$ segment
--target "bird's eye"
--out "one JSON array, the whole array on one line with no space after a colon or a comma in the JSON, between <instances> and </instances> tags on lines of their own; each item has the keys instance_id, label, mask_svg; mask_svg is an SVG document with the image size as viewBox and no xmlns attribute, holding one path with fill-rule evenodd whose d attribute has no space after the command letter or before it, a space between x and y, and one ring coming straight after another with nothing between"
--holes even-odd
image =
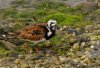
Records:
<instances>
[{"instance_id":1,"label":"bird's eye","mask_svg":"<svg viewBox=\"0 0 100 68\"><path fill-rule=\"evenodd\" d=\"M51 22L51 24L54 24L54 22Z\"/></svg>"}]
</instances>

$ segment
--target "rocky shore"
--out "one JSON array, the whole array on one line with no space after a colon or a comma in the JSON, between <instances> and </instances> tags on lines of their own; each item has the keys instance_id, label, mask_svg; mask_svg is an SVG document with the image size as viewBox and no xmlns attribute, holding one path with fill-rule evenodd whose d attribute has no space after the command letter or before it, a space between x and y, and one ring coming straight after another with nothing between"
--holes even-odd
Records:
<instances>
[{"instance_id":1,"label":"rocky shore","mask_svg":"<svg viewBox=\"0 0 100 68\"><path fill-rule=\"evenodd\" d=\"M96 25L87 25L84 27L80 28L74 28L63 26L65 27L60 28L57 32L58 36L63 37L61 38L60 38L59 42L53 45L50 41L49 44L46 42L45 41L45 46L41 48L39 53L38 53L34 51L29 51L23 54L19 54L15 52L15 54L12 50L12 52L7 55L9 56L2 57L0 60L0 67L3 68L99 68L100 66L100 24ZM83 30L81 29L83 28Z\"/></svg>"},{"instance_id":2,"label":"rocky shore","mask_svg":"<svg viewBox=\"0 0 100 68\"><path fill-rule=\"evenodd\" d=\"M0 68L100 68L100 0L96 1L98 0L54 0L54 2L46 0L45 1L39 0L0 0ZM57 29L56 36L48 41L46 41L40 44L34 45L33 42L20 39L14 36L9 35L8 32L14 32L19 29L19 30L25 26L40 22L44 22L50 18L54 18L57 19L57 23L58 27ZM36 52L35 47L39 48L39 52ZM5 35L2 34L6 34L6 38ZM31 11L26 11L29 10Z\"/></svg>"}]
</instances>

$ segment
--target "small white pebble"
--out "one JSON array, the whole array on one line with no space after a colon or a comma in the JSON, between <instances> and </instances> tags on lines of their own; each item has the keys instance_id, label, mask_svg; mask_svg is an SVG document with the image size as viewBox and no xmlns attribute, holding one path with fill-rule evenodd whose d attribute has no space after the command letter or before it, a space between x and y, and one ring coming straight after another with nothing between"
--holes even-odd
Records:
<instances>
[{"instance_id":1,"label":"small white pebble","mask_svg":"<svg viewBox=\"0 0 100 68\"><path fill-rule=\"evenodd\" d=\"M94 48L93 44L92 46L91 44L90 48Z\"/></svg>"},{"instance_id":2,"label":"small white pebble","mask_svg":"<svg viewBox=\"0 0 100 68\"><path fill-rule=\"evenodd\" d=\"M6 35L1 35L4 37L6 37Z\"/></svg>"},{"instance_id":3,"label":"small white pebble","mask_svg":"<svg viewBox=\"0 0 100 68\"><path fill-rule=\"evenodd\" d=\"M82 42L81 46L84 46L85 44L85 42Z\"/></svg>"}]
</instances>

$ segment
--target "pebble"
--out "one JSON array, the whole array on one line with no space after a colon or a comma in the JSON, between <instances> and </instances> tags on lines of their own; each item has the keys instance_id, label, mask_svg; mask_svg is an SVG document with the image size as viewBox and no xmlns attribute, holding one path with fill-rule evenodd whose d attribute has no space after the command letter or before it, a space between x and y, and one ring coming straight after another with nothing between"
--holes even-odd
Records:
<instances>
[{"instance_id":1,"label":"pebble","mask_svg":"<svg viewBox=\"0 0 100 68\"><path fill-rule=\"evenodd\" d=\"M73 38L71 39L70 40L71 45L72 44L78 41L76 40L78 39Z\"/></svg>"},{"instance_id":2,"label":"pebble","mask_svg":"<svg viewBox=\"0 0 100 68\"><path fill-rule=\"evenodd\" d=\"M25 56L23 55L18 55L18 58L21 59L25 59Z\"/></svg>"},{"instance_id":3,"label":"pebble","mask_svg":"<svg viewBox=\"0 0 100 68\"><path fill-rule=\"evenodd\" d=\"M85 27L85 31L88 32L92 32L94 27L93 25L86 25Z\"/></svg>"},{"instance_id":4,"label":"pebble","mask_svg":"<svg viewBox=\"0 0 100 68\"><path fill-rule=\"evenodd\" d=\"M59 56L59 59L61 63L63 63L67 61L67 58L64 56Z\"/></svg>"},{"instance_id":5,"label":"pebble","mask_svg":"<svg viewBox=\"0 0 100 68\"><path fill-rule=\"evenodd\" d=\"M18 66L14 66L13 68L18 68Z\"/></svg>"},{"instance_id":6,"label":"pebble","mask_svg":"<svg viewBox=\"0 0 100 68\"><path fill-rule=\"evenodd\" d=\"M91 36L90 39L92 41L98 40L98 36Z\"/></svg>"},{"instance_id":7,"label":"pebble","mask_svg":"<svg viewBox=\"0 0 100 68\"><path fill-rule=\"evenodd\" d=\"M91 64L92 62L89 58L85 58L82 62L87 64Z\"/></svg>"},{"instance_id":8,"label":"pebble","mask_svg":"<svg viewBox=\"0 0 100 68\"><path fill-rule=\"evenodd\" d=\"M81 46L85 46L86 44L87 43L83 42L82 41Z\"/></svg>"},{"instance_id":9,"label":"pebble","mask_svg":"<svg viewBox=\"0 0 100 68\"><path fill-rule=\"evenodd\" d=\"M90 57L92 56L90 52L88 51L86 51L84 52L85 56Z\"/></svg>"},{"instance_id":10,"label":"pebble","mask_svg":"<svg viewBox=\"0 0 100 68\"><path fill-rule=\"evenodd\" d=\"M61 61L57 60L55 62L56 65L60 65L61 63Z\"/></svg>"},{"instance_id":11,"label":"pebble","mask_svg":"<svg viewBox=\"0 0 100 68\"><path fill-rule=\"evenodd\" d=\"M80 57L84 55L83 52L79 51L78 52L77 50L76 55Z\"/></svg>"},{"instance_id":12,"label":"pebble","mask_svg":"<svg viewBox=\"0 0 100 68\"><path fill-rule=\"evenodd\" d=\"M80 48L78 41L77 43L74 43L73 48L75 50L79 50Z\"/></svg>"},{"instance_id":13,"label":"pebble","mask_svg":"<svg viewBox=\"0 0 100 68\"><path fill-rule=\"evenodd\" d=\"M25 60L34 60L39 58L40 56L40 54L32 55L34 54L29 54L25 56Z\"/></svg>"},{"instance_id":14,"label":"pebble","mask_svg":"<svg viewBox=\"0 0 100 68\"><path fill-rule=\"evenodd\" d=\"M56 56L52 56L52 60L55 61L59 60L58 59L58 57Z\"/></svg>"},{"instance_id":15,"label":"pebble","mask_svg":"<svg viewBox=\"0 0 100 68\"><path fill-rule=\"evenodd\" d=\"M30 68L30 66L28 64L24 63L22 63L21 66L21 68Z\"/></svg>"},{"instance_id":16,"label":"pebble","mask_svg":"<svg viewBox=\"0 0 100 68\"><path fill-rule=\"evenodd\" d=\"M94 45L92 45L89 47L93 49L94 47Z\"/></svg>"},{"instance_id":17,"label":"pebble","mask_svg":"<svg viewBox=\"0 0 100 68\"><path fill-rule=\"evenodd\" d=\"M76 63L80 62L79 61L79 58L75 59L72 60Z\"/></svg>"},{"instance_id":18,"label":"pebble","mask_svg":"<svg viewBox=\"0 0 100 68\"><path fill-rule=\"evenodd\" d=\"M95 41L90 41L91 46L92 45L96 45L98 43Z\"/></svg>"},{"instance_id":19,"label":"pebble","mask_svg":"<svg viewBox=\"0 0 100 68\"><path fill-rule=\"evenodd\" d=\"M16 59L15 62L15 64L19 64L20 63L20 59Z\"/></svg>"}]
</instances>

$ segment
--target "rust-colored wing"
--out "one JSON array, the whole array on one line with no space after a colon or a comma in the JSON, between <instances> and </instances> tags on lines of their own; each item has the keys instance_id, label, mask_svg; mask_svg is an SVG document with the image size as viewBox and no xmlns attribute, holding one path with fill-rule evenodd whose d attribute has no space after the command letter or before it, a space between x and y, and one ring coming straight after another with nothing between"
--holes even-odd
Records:
<instances>
[{"instance_id":1,"label":"rust-colored wing","mask_svg":"<svg viewBox=\"0 0 100 68\"><path fill-rule=\"evenodd\" d=\"M21 30L20 31L19 38L31 40L35 41L40 40L43 38L44 38L45 34L45 30L42 28L47 25L46 24L36 24L38 25L34 25L28 26L25 28Z\"/></svg>"}]
</instances>

